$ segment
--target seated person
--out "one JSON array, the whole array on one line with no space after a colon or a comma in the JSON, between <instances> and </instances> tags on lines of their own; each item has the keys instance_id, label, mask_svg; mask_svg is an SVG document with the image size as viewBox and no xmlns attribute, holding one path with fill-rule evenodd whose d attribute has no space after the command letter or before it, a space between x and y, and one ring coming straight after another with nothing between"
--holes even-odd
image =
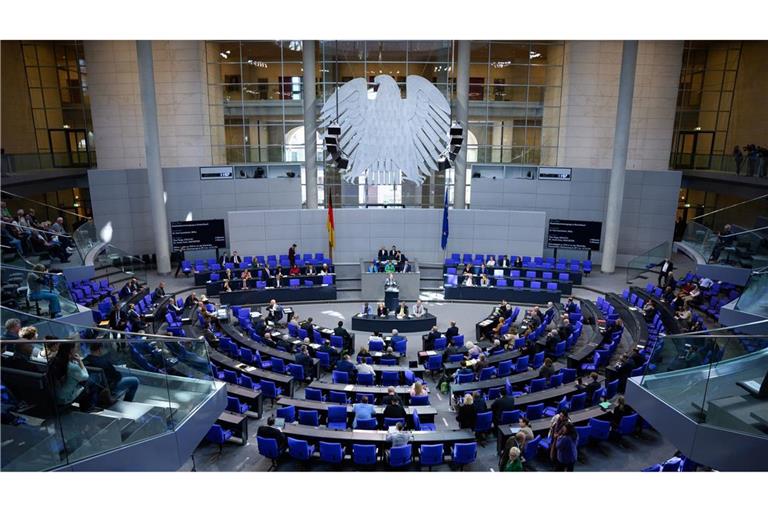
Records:
<instances>
[{"instance_id":1,"label":"seated person","mask_svg":"<svg viewBox=\"0 0 768 512\"><path fill-rule=\"evenodd\" d=\"M371 316L373 313L372 307L370 306L368 302L365 302L362 308L361 315L364 316Z\"/></svg>"},{"instance_id":2,"label":"seated person","mask_svg":"<svg viewBox=\"0 0 768 512\"><path fill-rule=\"evenodd\" d=\"M125 392L124 400L128 402L132 402L139 385L139 378L128 375L124 375L117 371L111 361L109 355L105 352L103 344L99 342L95 342L88 345L90 350L89 355L82 361L88 366L99 368L103 371L106 378L109 390L113 396L118 396ZM98 383L92 381L96 386Z\"/></svg>"},{"instance_id":3,"label":"seated person","mask_svg":"<svg viewBox=\"0 0 768 512\"><path fill-rule=\"evenodd\" d=\"M342 360L338 362L335 369L338 371L342 371L347 373L351 379L356 374L356 370L355 366L351 361L350 355L345 355Z\"/></svg>"},{"instance_id":4,"label":"seated person","mask_svg":"<svg viewBox=\"0 0 768 512\"><path fill-rule=\"evenodd\" d=\"M287 446L287 442L285 436L279 428L275 427L275 416L269 416L265 425L261 425L257 431L257 437L260 437L270 439L274 439L277 441L278 449L282 450Z\"/></svg>"},{"instance_id":5,"label":"seated person","mask_svg":"<svg viewBox=\"0 0 768 512\"><path fill-rule=\"evenodd\" d=\"M383 403L385 406L383 413L383 418L400 418L405 420L406 414L405 408L403 406L401 401L391 398L387 398Z\"/></svg>"},{"instance_id":6,"label":"seated person","mask_svg":"<svg viewBox=\"0 0 768 512\"><path fill-rule=\"evenodd\" d=\"M347 343L350 339L351 341L351 336L347 330L343 327L343 321L339 321L336 328L334 328L334 335L337 336L341 337Z\"/></svg>"},{"instance_id":7,"label":"seated person","mask_svg":"<svg viewBox=\"0 0 768 512\"><path fill-rule=\"evenodd\" d=\"M510 261L507 255L505 255L498 261L498 265L502 268L509 268L510 266Z\"/></svg>"},{"instance_id":8,"label":"seated person","mask_svg":"<svg viewBox=\"0 0 768 512\"><path fill-rule=\"evenodd\" d=\"M96 409L92 405L90 393L86 392L86 388L89 376L88 372L83 363L82 358L79 353L79 344L73 342L61 343L55 358L48 364L48 377L54 388L56 405L67 406L79 400L82 412L90 412Z\"/></svg>"},{"instance_id":9,"label":"seated person","mask_svg":"<svg viewBox=\"0 0 768 512\"><path fill-rule=\"evenodd\" d=\"M523 262L521 257L519 256L517 256L514 262L513 266L516 268L522 268L523 266Z\"/></svg>"},{"instance_id":10,"label":"seated person","mask_svg":"<svg viewBox=\"0 0 768 512\"><path fill-rule=\"evenodd\" d=\"M548 380L555 372L552 359L546 357L543 364L539 369L538 378L544 378Z\"/></svg>"},{"instance_id":11,"label":"seated person","mask_svg":"<svg viewBox=\"0 0 768 512\"><path fill-rule=\"evenodd\" d=\"M561 340L566 340L573 333L573 329L568 318L564 318L561 325L558 329L558 334Z\"/></svg>"},{"instance_id":12,"label":"seated person","mask_svg":"<svg viewBox=\"0 0 768 512\"><path fill-rule=\"evenodd\" d=\"M451 342L454 336L458 336L459 334L459 330L457 326L455 321L451 321L450 323L450 327L446 330L445 335L446 338L449 343Z\"/></svg>"},{"instance_id":13,"label":"seated person","mask_svg":"<svg viewBox=\"0 0 768 512\"><path fill-rule=\"evenodd\" d=\"M404 318L408 317L408 307L404 301L401 301L397 310L396 313L397 318Z\"/></svg>"},{"instance_id":14,"label":"seated person","mask_svg":"<svg viewBox=\"0 0 768 512\"><path fill-rule=\"evenodd\" d=\"M357 375L366 374L375 374L373 367L367 363L365 359L362 359L356 366Z\"/></svg>"},{"instance_id":15,"label":"seated person","mask_svg":"<svg viewBox=\"0 0 768 512\"><path fill-rule=\"evenodd\" d=\"M546 348L548 352L555 352L557 344L562 341L560 337L557 329L553 328L546 337Z\"/></svg>"},{"instance_id":16,"label":"seated person","mask_svg":"<svg viewBox=\"0 0 768 512\"><path fill-rule=\"evenodd\" d=\"M417 300L416 304L414 305L412 313L413 317L418 318L419 318L423 317L426 313L426 309L425 309L421 300Z\"/></svg>"},{"instance_id":17,"label":"seated person","mask_svg":"<svg viewBox=\"0 0 768 512\"><path fill-rule=\"evenodd\" d=\"M242 284L241 289L246 290L248 289L248 281L252 279L254 279L253 278L250 271L247 267L241 274Z\"/></svg>"},{"instance_id":18,"label":"seated person","mask_svg":"<svg viewBox=\"0 0 768 512\"><path fill-rule=\"evenodd\" d=\"M45 266L41 264L36 264L33 268L34 272L29 272L26 277L28 292L28 296L31 301L46 300L48 303L49 316L53 318L60 315L61 311L61 305L58 293L53 291L53 276L49 274Z\"/></svg>"},{"instance_id":19,"label":"seated person","mask_svg":"<svg viewBox=\"0 0 768 512\"><path fill-rule=\"evenodd\" d=\"M393 402L398 404L403 405L403 402L400 396L395 392L395 388L392 386L387 387L387 394L382 398L381 403L382 405L386 405Z\"/></svg>"},{"instance_id":20,"label":"seated person","mask_svg":"<svg viewBox=\"0 0 768 512\"><path fill-rule=\"evenodd\" d=\"M438 329L436 325L431 328L430 332L426 335L426 339L434 343L434 339L435 340L441 337L441 334Z\"/></svg>"},{"instance_id":21,"label":"seated person","mask_svg":"<svg viewBox=\"0 0 768 512\"><path fill-rule=\"evenodd\" d=\"M301 275L301 271L299 267L295 263L290 267L289 272L289 276L297 276Z\"/></svg>"},{"instance_id":22,"label":"seated person","mask_svg":"<svg viewBox=\"0 0 768 512\"><path fill-rule=\"evenodd\" d=\"M314 267L311 262L307 262L305 266L304 273L304 274L308 276L312 276L316 274L316 272Z\"/></svg>"},{"instance_id":23,"label":"seated person","mask_svg":"<svg viewBox=\"0 0 768 512\"><path fill-rule=\"evenodd\" d=\"M496 265L496 261L493 255L490 255L485 263L485 264L487 268L494 268Z\"/></svg>"},{"instance_id":24,"label":"seated person","mask_svg":"<svg viewBox=\"0 0 768 512\"><path fill-rule=\"evenodd\" d=\"M379 317L384 317L388 316L388 311L384 303L379 303L376 314Z\"/></svg>"},{"instance_id":25,"label":"seated person","mask_svg":"<svg viewBox=\"0 0 768 512\"><path fill-rule=\"evenodd\" d=\"M377 261L380 263L384 263L389 260L389 252L382 246L380 250L378 251L377 256Z\"/></svg>"},{"instance_id":26,"label":"seated person","mask_svg":"<svg viewBox=\"0 0 768 512\"><path fill-rule=\"evenodd\" d=\"M375 409L373 405L368 402L368 396L362 396L361 401L353 405L354 418L352 428L357 428L358 420L367 420L375 418Z\"/></svg>"},{"instance_id":27,"label":"seated person","mask_svg":"<svg viewBox=\"0 0 768 512\"><path fill-rule=\"evenodd\" d=\"M486 274L481 274L479 285L482 287L489 287L490 285L490 281L487 275Z\"/></svg>"},{"instance_id":28,"label":"seated person","mask_svg":"<svg viewBox=\"0 0 768 512\"><path fill-rule=\"evenodd\" d=\"M592 403L593 398L596 391L600 389L601 385L598 381L599 377L595 371L589 374L590 381L587 385L583 385L582 378L578 376L576 387L579 392L586 392L586 396L587 404Z\"/></svg>"},{"instance_id":29,"label":"seated person","mask_svg":"<svg viewBox=\"0 0 768 512\"><path fill-rule=\"evenodd\" d=\"M422 382L417 380L412 384L410 392L410 397L419 396L428 396L429 392L426 386Z\"/></svg>"},{"instance_id":30,"label":"seated person","mask_svg":"<svg viewBox=\"0 0 768 512\"><path fill-rule=\"evenodd\" d=\"M458 383L458 375L472 374L474 373L472 369L467 365L466 361L462 360L461 362L460 360L460 366L456 373L454 381Z\"/></svg>"},{"instance_id":31,"label":"seated person","mask_svg":"<svg viewBox=\"0 0 768 512\"><path fill-rule=\"evenodd\" d=\"M474 280L473 275L469 274L465 274L464 278L462 282L462 286L466 286L470 287L474 286Z\"/></svg>"},{"instance_id":32,"label":"seated person","mask_svg":"<svg viewBox=\"0 0 768 512\"><path fill-rule=\"evenodd\" d=\"M325 263L323 263L318 273L318 275L325 276L323 275L328 275L330 272L328 265Z\"/></svg>"},{"instance_id":33,"label":"seated person","mask_svg":"<svg viewBox=\"0 0 768 512\"><path fill-rule=\"evenodd\" d=\"M277 303L275 299L272 299L267 309L267 321L269 322L278 323L282 319L284 314L282 306Z\"/></svg>"},{"instance_id":34,"label":"seated person","mask_svg":"<svg viewBox=\"0 0 768 512\"><path fill-rule=\"evenodd\" d=\"M277 288L283 287L285 278L285 276L283 273L282 267L278 266L275 272L274 277L274 286Z\"/></svg>"},{"instance_id":35,"label":"seated person","mask_svg":"<svg viewBox=\"0 0 768 512\"><path fill-rule=\"evenodd\" d=\"M304 372L305 380L311 380L312 376L312 372L314 365L312 358L309 355L308 347L305 344L301 349L295 356L295 363L300 365L304 367ZM305 338L303 343L307 344L310 342L309 338Z\"/></svg>"},{"instance_id":36,"label":"seated person","mask_svg":"<svg viewBox=\"0 0 768 512\"><path fill-rule=\"evenodd\" d=\"M382 362L386 361L393 360L396 362L393 364L397 364L398 358L393 352L393 348L390 346L391 347L387 347L386 352L382 355L380 359Z\"/></svg>"}]
</instances>

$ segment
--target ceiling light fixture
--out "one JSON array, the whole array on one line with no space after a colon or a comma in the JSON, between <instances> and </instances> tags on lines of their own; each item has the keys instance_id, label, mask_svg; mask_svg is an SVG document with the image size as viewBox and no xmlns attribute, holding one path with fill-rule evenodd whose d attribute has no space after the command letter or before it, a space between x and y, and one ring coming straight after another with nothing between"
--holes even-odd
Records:
<instances>
[{"instance_id":1,"label":"ceiling light fixture","mask_svg":"<svg viewBox=\"0 0 768 512\"><path fill-rule=\"evenodd\" d=\"M538 58L542 57L540 52L533 51L529 51L529 58L530 60Z\"/></svg>"}]
</instances>

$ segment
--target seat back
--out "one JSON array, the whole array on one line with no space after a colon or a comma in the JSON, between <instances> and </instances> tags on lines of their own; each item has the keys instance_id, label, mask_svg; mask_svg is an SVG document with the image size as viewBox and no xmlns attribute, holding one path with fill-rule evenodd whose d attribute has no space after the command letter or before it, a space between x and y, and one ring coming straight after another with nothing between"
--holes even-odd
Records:
<instances>
[{"instance_id":1,"label":"seat back","mask_svg":"<svg viewBox=\"0 0 768 512\"><path fill-rule=\"evenodd\" d=\"M423 395L421 396L414 396L410 397L410 405L413 406L426 406L430 405L429 395Z\"/></svg>"},{"instance_id":2,"label":"seat back","mask_svg":"<svg viewBox=\"0 0 768 512\"><path fill-rule=\"evenodd\" d=\"M622 417L618 426L616 430L619 434L626 435L632 434L635 431L639 417L640 416L636 413Z\"/></svg>"},{"instance_id":3,"label":"seat back","mask_svg":"<svg viewBox=\"0 0 768 512\"><path fill-rule=\"evenodd\" d=\"M521 415L521 411L517 409L509 411L502 411L501 415L499 419L499 424L501 425L512 424L516 424L519 420Z\"/></svg>"},{"instance_id":4,"label":"seat back","mask_svg":"<svg viewBox=\"0 0 768 512\"><path fill-rule=\"evenodd\" d=\"M524 452L523 456L525 460L530 461L534 460L536 456L541 440L541 436L537 435L536 437L527 443Z\"/></svg>"},{"instance_id":5,"label":"seat back","mask_svg":"<svg viewBox=\"0 0 768 512\"><path fill-rule=\"evenodd\" d=\"M369 419L361 419L357 420L356 427L357 429L366 430L377 430L378 427L376 418L371 418Z\"/></svg>"},{"instance_id":6,"label":"seat back","mask_svg":"<svg viewBox=\"0 0 768 512\"><path fill-rule=\"evenodd\" d=\"M273 398L277 398L277 389L275 383L272 381L261 379L260 383L262 391L265 397Z\"/></svg>"},{"instance_id":7,"label":"seat back","mask_svg":"<svg viewBox=\"0 0 768 512\"><path fill-rule=\"evenodd\" d=\"M423 465L427 465L429 466L443 463L443 444L431 444L429 445L421 445L419 452L419 462Z\"/></svg>"},{"instance_id":8,"label":"seat back","mask_svg":"<svg viewBox=\"0 0 768 512\"><path fill-rule=\"evenodd\" d=\"M377 461L377 449L375 445L371 445L353 444L353 463L361 465L374 465Z\"/></svg>"},{"instance_id":9,"label":"seat back","mask_svg":"<svg viewBox=\"0 0 768 512\"><path fill-rule=\"evenodd\" d=\"M327 423L346 423L347 417L347 410L346 406L338 405L340 406L329 406L327 412Z\"/></svg>"},{"instance_id":10,"label":"seat back","mask_svg":"<svg viewBox=\"0 0 768 512\"><path fill-rule=\"evenodd\" d=\"M295 421L295 406L286 406L278 409L276 413L276 417L284 419L286 423L291 423Z\"/></svg>"},{"instance_id":11,"label":"seat back","mask_svg":"<svg viewBox=\"0 0 768 512\"><path fill-rule=\"evenodd\" d=\"M470 443L455 443L453 446L452 459L454 463L465 465L465 464L469 464L475 461L477 456L477 442L472 442Z\"/></svg>"},{"instance_id":12,"label":"seat back","mask_svg":"<svg viewBox=\"0 0 768 512\"><path fill-rule=\"evenodd\" d=\"M391 448L389 454L389 462L390 466L400 466L405 465L410 463L412 459L412 447L409 443L405 445Z\"/></svg>"},{"instance_id":13,"label":"seat back","mask_svg":"<svg viewBox=\"0 0 768 512\"><path fill-rule=\"evenodd\" d=\"M601 420L594 418L590 418L588 425L591 429L590 437L601 440L607 440L609 436L610 432L610 422Z\"/></svg>"},{"instance_id":14,"label":"seat back","mask_svg":"<svg viewBox=\"0 0 768 512\"><path fill-rule=\"evenodd\" d=\"M543 413L544 406L543 402L538 404L532 404L527 406L526 411L526 417L530 420L540 419Z\"/></svg>"},{"instance_id":15,"label":"seat back","mask_svg":"<svg viewBox=\"0 0 768 512\"><path fill-rule=\"evenodd\" d=\"M475 432L485 432L490 431L492 426L493 416L493 412L491 411L481 413L477 414L475 428L474 427Z\"/></svg>"},{"instance_id":16,"label":"seat back","mask_svg":"<svg viewBox=\"0 0 768 512\"><path fill-rule=\"evenodd\" d=\"M488 380L494 377L496 373L496 368L492 367L487 367L482 369L479 376L479 380L483 381L484 380Z\"/></svg>"},{"instance_id":17,"label":"seat back","mask_svg":"<svg viewBox=\"0 0 768 512\"><path fill-rule=\"evenodd\" d=\"M534 393L535 392L544 390L546 387L546 380L547 379L543 378L532 379L530 386L530 393Z\"/></svg>"},{"instance_id":18,"label":"seat back","mask_svg":"<svg viewBox=\"0 0 768 512\"><path fill-rule=\"evenodd\" d=\"M342 462L344 455L342 445L339 443L330 443L321 441L319 444L319 450L320 460L325 462L336 463Z\"/></svg>"},{"instance_id":19,"label":"seat back","mask_svg":"<svg viewBox=\"0 0 768 512\"><path fill-rule=\"evenodd\" d=\"M563 376L562 383L569 383L575 381L577 374L577 370L574 368L564 368L560 371Z\"/></svg>"},{"instance_id":20,"label":"seat back","mask_svg":"<svg viewBox=\"0 0 768 512\"><path fill-rule=\"evenodd\" d=\"M374 374L358 374L357 377L357 384L362 385L374 385Z\"/></svg>"},{"instance_id":21,"label":"seat back","mask_svg":"<svg viewBox=\"0 0 768 512\"><path fill-rule=\"evenodd\" d=\"M374 352L380 352L384 350L384 342L380 340L369 340L368 345L368 347L369 351Z\"/></svg>"},{"instance_id":22,"label":"seat back","mask_svg":"<svg viewBox=\"0 0 768 512\"><path fill-rule=\"evenodd\" d=\"M287 367L289 374L295 379L299 381L303 381L305 379L304 368L302 365L291 363Z\"/></svg>"},{"instance_id":23,"label":"seat back","mask_svg":"<svg viewBox=\"0 0 768 512\"><path fill-rule=\"evenodd\" d=\"M454 346L459 347L460 347L464 346L464 335L458 335L453 337L451 341Z\"/></svg>"},{"instance_id":24,"label":"seat back","mask_svg":"<svg viewBox=\"0 0 768 512\"><path fill-rule=\"evenodd\" d=\"M574 395L571 400L570 405L570 410L573 411L579 410L584 408L586 403L586 392L582 392Z\"/></svg>"},{"instance_id":25,"label":"seat back","mask_svg":"<svg viewBox=\"0 0 768 512\"><path fill-rule=\"evenodd\" d=\"M502 377L510 375L512 372L512 365L513 363L510 359L505 361L501 361L498 366L497 376Z\"/></svg>"},{"instance_id":26,"label":"seat back","mask_svg":"<svg viewBox=\"0 0 768 512\"><path fill-rule=\"evenodd\" d=\"M322 391L318 389L312 388L306 388L305 391L305 399L310 400L318 401L322 401Z\"/></svg>"},{"instance_id":27,"label":"seat back","mask_svg":"<svg viewBox=\"0 0 768 512\"><path fill-rule=\"evenodd\" d=\"M562 372L558 372L558 373L551 376L550 378L549 387L559 387L563 382L563 376Z\"/></svg>"},{"instance_id":28,"label":"seat back","mask_svg":"<svg viewBox=\"0 0 768 512\"><path fill-rule=\"evenodd\" d=\"M542 366L543 363L545 358L545 354L543 351L535 354L533 361L531 365L534 369L537 369Z\"/></svg>"},{"instance_id":29,"label":"seat back","mask_svg":"<svg viewBox=\"0 0 768 512\"><path fill-rule=\"evenodd\" d=\"M342 371L334 370L332 374L332 383L342 383L346 384L349 383L349 373Z\"/></svg>"},{"instance_id":30,"label":"seat back","mask_svg":"<svg viewBox=\"0 0 768 512\"><path fill-rule=\"evenodd\" d=\"M526 355L518 358L517 361L515 369L516 374L517 373L524 372L528 370L529 357L530 356Z\"/></svg>"},{"instance_id":31,"label":"seat back","mask_svg":"<svg viewBox=\"0 0 768 512\"><path fill-rule=\"evenodd\" d=\"M266 438L257 436L257 446L259 454L267 458L272 459L276 459L280 456L280 452L278 446L277 440L273 438Z\"/></svg>"},{"instance_id":32,"label":"seat back","mask_svg":"<svg viewBox=\"0 0 768 512\"><path fill-rule=\"evenodd\" d=\"M339 336L331 335L330 338L330 345L335 348L342 349L344 345L343 337Z\"/></svg>"},{"instance_id":33,"label":"seat back","mask_svg":"<svg viewBox=\"0 0 768 512\"><path fill-rule=\"evenodd\" d=\"M300 410L298 416L299 424L303 425L314 426L319 426L319 415L317 410Z\"/></svg>"},{"instance_id":34,"label":"seat back","mask_svg":"<svg viewBox=\"0 0 768 512\"><path fill-rule=\"evenodd\" d=\"M299 460L309 460L311 454L309 446L306 440L299 440L294 438L288 437L287 439L289 451L290 456Z\"/></svg>"},{"instance_id":35,"label":"seat back","mask_svg":"<svg viewBox=\"0 0 768 512\"><path fill-rule=\"evenodd\" d=\"M334 403L347 404L347 398L346 393L338 391L330 391L328 401Z\"/></svg>"},{"instance_id":36,"label":"seat back","mask_svg":"<svg viewBox=\"0 0 768 512\"><path fill-rule=\"evenodd\" d=\"M575 428L578 436L577 445L578 448L584 446L588 443L590 438L591 428L588 424L585 426L576 426Z\"/></svg>"}]
</instances>

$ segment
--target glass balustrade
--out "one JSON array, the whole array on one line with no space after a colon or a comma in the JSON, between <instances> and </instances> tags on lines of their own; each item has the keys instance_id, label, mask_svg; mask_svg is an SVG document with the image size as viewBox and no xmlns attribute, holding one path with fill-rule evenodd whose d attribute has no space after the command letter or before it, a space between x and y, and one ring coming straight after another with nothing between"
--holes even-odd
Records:
<instances>
[{"instance_id":1,"label":"glass balustrade","mask_svg":"<svg viewBox=\"0 0 768 512\"><path fill-rule=\"evenodd\" d=\"M5 221L0 221L3 229L3 246L8 247L7 252L19 252L19 257L34 263L43 263L47 265L67 266L84 264L84 256L76 245L72 236L54 232L49 228L41 229L30 227L21 227ZM5 258L6 249L2 249Z\"/></svg>"},{"instance_id":2,"label":"glass balustrade","mask_svg":"<svg viewBox=\"0 0 768 512\"><path fill-rule=\"evenodd\" d=\"M768 318L768 268L765 268L752 274L735 306L736 310L763 316Z\"/></svg>"},{"instance_id":3,"label":"glass balustrade","mask_svg":"<svg viewBox=\"0 0 768 512\"><path fill-rule=\"evenodd\" d=\"M647 272L660 263L670 255L670 246L669 242L664 242L630 260L627 264L626 271L626 282L630 282Z\"/></svg>"},{"instance_id":4,"label":"glass balustrade","mask_svg":"<svg viewBox=\"0 0 768 512\"><path fill-rule=\"evenodd\" d=\"M0 455L2 471L35 471L52 469L172 431L217 389L211 375L206 343L202 340L145 334L126 335L122 332L68 324L2 308L2 323L16 317L24 327L34 327L36 339L2 341L2 451Z\"/></svg>"},{"instance_id":5,"label":"glass balustrade","mask_svg":"<svg viewBox=\"0 0 768 512\"><path fill-rule=\"evenodd\" d=\"M93 220L89 220L81 224L72 234L74 242L78 249L79 253L85 257L88 253L99 241L94 221Z\"/></svg>"},{"instance_id":6,"label":"glass balustrade","mask_svg":"<svg viewBox=\"0 0 768 512\"><path fill-rule=\"evenodd\" d=\"M717 232L697 222L688 222L682 240L692 249L696 251L706 262L746 268L761 268L768 265L768 231L763 230L735 232L727 235Z\"/></svg>"},{"instance_id":7,"label":"glass balustrade","mask_svg":"<svg viewBox=\"0 0 768 512\"><path fill-rule=\"evenodd\" d=\"M110 282L119 282L121 278L126 279L136 277L141 283L147 283L146 263L141 259L126 252L118 248L111 244L105 244L99 251L94 260L94 265L98 276L110 276Z\"/></svg>"},{"instance_id":8,"label":"glass balustrade","mask_svg":"<svg viewBox=\"0 0 768 512\"><path fill-rule=\"evenodd\" d=\"M0 276L2 280L2 305L39 315L48 316L55 314L67 315L79 312L79 310L71 295L66 278L62 273L51 270L41 271L4 264L0 270Z\"/></svg>"},{"instance_id":9,"label":"glass balustrade","mask_svg":"<svg viewBox=\"0 0 768 512\"><path fill-rule=\"evenodd\" d=\"M656 372L653 356L641 381L641 386L669 405L695 422L758 436L768 436L768 396L759 396L763 380L768 377L768 335L737 335L730 329L725 328L704 334L666 336L657 342L676 347L679 352L668 365L664 365L665 370ZM657 355L670 353L661 349ZM768 321L764 321L765 328L768 333Z\"/></svg>"},{"instance_id":10,"label":"glass balustrade","mask_svg":"<svg viewBox=\"0 0 768 512\"><path fill-rule=\"evenodd\" d=\"M717 241L717 235L712 230L700 223L691 221L686 226L682 240L690 248L696 251L705 262L709 261L711 255L714 247Z\"/></svg>"}]
</instances>

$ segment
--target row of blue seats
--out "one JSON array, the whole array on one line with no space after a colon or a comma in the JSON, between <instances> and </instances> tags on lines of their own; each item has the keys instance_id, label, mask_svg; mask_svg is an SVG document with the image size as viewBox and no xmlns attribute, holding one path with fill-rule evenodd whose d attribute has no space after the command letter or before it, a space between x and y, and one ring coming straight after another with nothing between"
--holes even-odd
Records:
<instances>
[{"instance_id":1,"label":"row of blue seats","mask_svg":"<svg viewBox=\"0 0 768 512\"><path fill-rule=\"evenodd\" d=\"M305 399L310 400L341 404L356 403L361 403L364 397L371 404L375 404L375 397L373 393L355 392L353 397L350 398L345 391L329 391L328 396L324 396L322 390L316 388L308 387L305 390ZM409 405L413 406L420 405L430 405L429 396L414 396L409 398ZM409 380L407 377L406 382Z\"/></svg>"},{"instance_id":2,"label":"row of blue seats","mask_svg":"<svg viewBox=\"0 0 768 512\"><path fill-rule=\"evenodd\" d=\"M256 288L266 288L268 282L260 280L262 277L262 270L257 272ZM334 275L323 275L321 285L332 285L334 282ZM288 281L288 287L300 287L302 284L301 279L297 278L290 278ZM213 272L210 276L210 282L219 282L223 277L218 273ZM312 280L304 280L304 286L315 286L315 282ZM238 279L237 281L242 281Z\"/></svg>"},{"instance_id":3,"label":"row of blue seats","mask_svg":"<svg viewBox=\"0 0 768 512\"><path fill-rule=\"evenodd\" d=\"M111 297L115 289L110 286L107 279L99 280L84 280L69 282L69 290L76 303L86 306L105 298Z\"/></svg>"},{"instance_id":4,"label":"row of blue seats","mask_svg":"<svg viewBox=\"0 0 768 512\"><path fill-rule=\"evenodd\" d=\"M188 260L183 260L181 265L183 272L188 273L193 271L202 272L208 270L222 270L222 268L231 268L229 269L254 267L254 260L260 265L268 264L273 268L279 265L285 267L290 267L290 261L287 255L280 255L279 258L273 254L268 256L246 256L242 258L242 263L237 264L230 262L225 262L223 265L214 258L205 259L197 259L192 262ZM296 254L296 264L301 267L310 264L317 266L325 264L332 265L332 259L326 258L322 252L314 254L308 253L302 255Z\"/></svg>"},{"instance_id":5,"label":"row of blue seats","mask_svg":"<svg viewBox=\"0 0 768 512\"><path fill-rule=\"evenodd\" d=\"M517 278L524 277L528 279L534 279L539 278L546 280L571 281L571 277L569 273L565 272L558 273L555 279L554 272L548 271L522 270L512 269L509 273L508 277L513 278ZM445 274L452 275L456 275L460 273L458 267L448 267ZM498 275L489 268L486 273L489 277L502 278L507 277L504 275ZM473 267L473 274L478 277L482 271L479 267ZM498 271L502 269L494 269Z\"/></svg>"},{"instance_id":6,"label":"row of blue seats","mask_svg":"<svg viewBox=\"0 0 768 512\"><path fill-rule=\"evenodd\" d=\"M552 257L538 257L522 256L521 260L524 267L551 268L569 268L574 271L583 270L586 274L592 271L592 264L591 260L583 260L562 258L556 259ZM452 266L471 263L478 266L487 263L493 257L497 263L504 258L505 254L500 254L497 259L496 254L489 254L486 256L482 254L474 254L464 253L462 258L461 253L452 253L451 257L445 259L445 265ZM509 259L511 264L515 262L518 256L516 255L509 255Z\"/></svg>"},{"instance_id":7,"label":"row of blue seats","mask_svg":"<svg viewBox=\"0 0 768 512\"><path fill-rule=\"evenodd\" d=\"M559 281L549 281L545 282L539 281L530 281L530 286L527 288L540 290L543 289L554 291L559 289ZM460 276L455 275L445 275L444 287L460 287ZM509 280L505 278L490 278L496 281L495 285L490 285L488 286L503 287L509 287ZM511 287L522 289L526 288L525 281L516 279L512 281ZM479 281L473 285L480 288ZM542 284L547 285L542 289ZM463 277L461 283L463 283Z\"/></svg>"},{"instance_id":8,"label":"row of blue seats","mask_svg":"<svg viewBox=\"0 0 768 512\"><path fill-rule=\"evenodd\" d=\"M315 409L303 409L299 407L298 412L296 407L291 405L280 408L276 412L276 417L284 419L287 424L296 422L300 425L317 427L321 426L320 412ZM323 419L327 428L331 430L345 430L351 426L346 405L339 405L335 406L328 406ZM367 430L376 430L380 427L384 429L394 426L399 422L406 426L406 417L390 418L385 417L380 425L376 418L366 419L357 419L354 424L356 429ZM436 431L434 423L422 423L416 409L414 409L411 415L412 424L417 431Z\"/></svg>"}]
</instances>

